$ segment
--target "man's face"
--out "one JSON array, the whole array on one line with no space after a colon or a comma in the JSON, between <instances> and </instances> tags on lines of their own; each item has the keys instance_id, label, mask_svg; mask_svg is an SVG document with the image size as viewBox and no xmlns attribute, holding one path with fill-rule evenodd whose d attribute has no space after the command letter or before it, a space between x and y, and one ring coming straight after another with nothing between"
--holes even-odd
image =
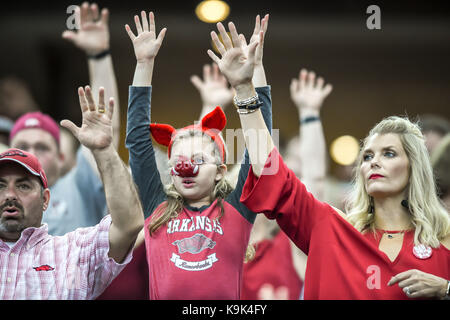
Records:
<instances>
[{"instance_id":1,"label":"man's face","mask_svg":"<svg viewBox=\"0 0 450 320\"><path fill-rule=\"evenodd\" d=\"M52 186L58 180L60 173L62 161L62 157L58 149L56 141L50 133L38 128L32 128L26 129L20 131L15 135L10 144L11 148L17 148L31 153L37 157L47 177L49 186Z\"/></svg>"},{"instance_id":2,"label":"man's face","mask_svg":"<svg viewBox=\"0 0 450 320\"><path fill-rule=\"evenodd\" d=\"M47 208L50 197L49 189L44 190L38 177L33 175L20 165L8 162L0 165L0 238L5 241L17 241L20 237L21 232L26 228L31 227L40 227L42 218L43 211Z\"/></svg>"}]
</instances>

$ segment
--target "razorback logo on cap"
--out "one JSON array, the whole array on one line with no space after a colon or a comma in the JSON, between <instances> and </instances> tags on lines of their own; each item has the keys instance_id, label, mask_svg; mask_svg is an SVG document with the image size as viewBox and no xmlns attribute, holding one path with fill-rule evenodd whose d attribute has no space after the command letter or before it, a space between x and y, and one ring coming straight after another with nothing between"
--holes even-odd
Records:
<instances>
[{"instance_id":1,"label":"razorback logo on cap","mask_svg":"<svg viewBox=\"0 0 450 320\"><path fill-rule=\"evenodd\" d=\"M34 267L32 268L36 270L34 271L50 271L54 270L54 268L48 265L42 265L38 267Z\"/></svg>"},{"instance_id":2,"label":"razorback logo on cap","mask_svg":"<svg viewBox=\"0 0 450 320\"><path fill-rule=\"evenodd\" d=\"M38 126L40 123L38 119L34 118L30 118L26 120L24 124L26 128L27 127L31 127Z\"/></svg>"},{"instance_id":3,"label":"razorback logo on cap","mask_svg":"<svg viewBox=\"0 0 450 320\"><path fill-rule=\"evenodd\" d=\"M13 151L8 151L1 154L0 153L0 158L8 157L13 156L17 156L26 157L28 156L21 151L19 150L11 150Z\"/></svg>"},{"instance_id":4,"label":"razorback logo on cap","mask_svg":"<svg viewBox=\"0 0 450 320\"><path fill-rule=\"evenodd\" d=\"M41 181L44 188L48 188L48 182L46 176L38 159L32 154L28 152L18 149L12 148L7 150L0 154L0 161L10 161L18 163L22 166L32 174L39 177Z\"/></svg>"}]
</instances>

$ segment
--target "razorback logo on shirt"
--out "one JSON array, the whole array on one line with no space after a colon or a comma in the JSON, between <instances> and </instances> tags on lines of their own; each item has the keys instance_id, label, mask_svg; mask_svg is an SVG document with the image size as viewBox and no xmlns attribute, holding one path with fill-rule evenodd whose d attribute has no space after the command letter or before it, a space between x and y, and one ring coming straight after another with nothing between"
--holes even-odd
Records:
<instances>
[{"instance_id":1,"label":"razorback logo on shirt","mask_svg":"<svg viewBox=\"0 0 450 320\"><path fill-rule=\"evenodd\" d=\"M213 249L216 243L209 238L202 234L197 233L193 236L189 238L185 238L181 240L177 240L171 244L177 245L179 254L186 252L188 252L192 254L196 254L208 248Z\"/></svg>"},{"instance_id":2,"label":"razorback logo on shirt","mask_svg":"<svg viewBox=\"0 0 450 320\"><path fill-rule=\"evenodd\" d=\"M192 254L197 254L201 252L206 249L213 249L216 244L216 242L202 234L198 233L190 237L172 242L173 245L177 246L179 255L183 253L188 252ZM218 261L215 253L208 255L205 260L199 261L187 261L182 259L178 254L172 253L170 260L178 268L188 271L200 271L208 269L212 267L214 263Z\"/></svg>"},{"instance_id":3,"label":"razorback logo on shirt","mask_svg":"<svg viewBox=\"0 0 450 320\"><path fill-rule=\"evenodd\" d=\"M34 271L50 271L54 270L54 268L48 265L42 265L38 267L34 267L32 268L36 270Z\"/></svg>"},{"instance_id":4,"label":"razorback logo on shirt","mask_svg":"<svg viewBox=\"0 0 450 320\"><path fill-rule=\"evenodd\" d=\"M190 232L198 230L203 230L209 232L215 232L223 236L223 230L218 220L212 220L207 217L203 216L196 216L191 218L181 219L174 219L169 222L167 228L167 233L170 234L177 232Z\"/></svg>"}]
</instances>

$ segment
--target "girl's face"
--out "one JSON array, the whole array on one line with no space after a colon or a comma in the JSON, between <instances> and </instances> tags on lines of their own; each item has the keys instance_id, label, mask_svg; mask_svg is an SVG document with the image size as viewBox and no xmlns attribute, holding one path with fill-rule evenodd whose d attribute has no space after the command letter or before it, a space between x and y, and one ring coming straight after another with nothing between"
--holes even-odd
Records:
<instances>
[{"instance_id":1,"label":"girl's face","mask_svg":"<svg viewBox=\"0 0 450 320\"><path fill-rule=\"evenodd\" d=\"M182 157L190 159L195 163L199 165L199 171L197 175L193 177L183 177L175 175L171 176L174 185L176 189L183 197L189 205L196 207L211 203L211 197L216 183L222 178L226 171L226 166L223 164L218 164L215 155L215 143L207 137L197 136L191 136L176 140L172 146L171 155L169 162L170 167L174 167L177 161Z\"/></svg>"},{"instance_id":2,"label":"girl's face","mask_svg":"<svg viewBox=\"0 0 450 320\"><path fill-rule=\"evenodd\" d=\"M377 197L395 196L401 194L405 197L405 191L409 181L409 161L399 137L397 134L388 133L390 134L376 134L370 137L363 151L363 161L361 167L361 173L364 179L366 191L370 196Z\"/></svg>"}]
</instances>

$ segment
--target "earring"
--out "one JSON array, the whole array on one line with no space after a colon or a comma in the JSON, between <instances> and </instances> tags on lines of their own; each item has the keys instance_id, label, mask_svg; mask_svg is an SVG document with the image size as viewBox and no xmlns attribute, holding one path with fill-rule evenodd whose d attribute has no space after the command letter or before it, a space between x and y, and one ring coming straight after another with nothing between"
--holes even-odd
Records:
<instances>
[{"instance_id":1,"label":"earring","mask_svg":"<svg viewBox=\"0 0 450 320\"><path fill-rule=\"evenodd\" d=\"M409 201L406 199L401 201L401 205L409 211Z\"/></svg>"}]
</instances>

